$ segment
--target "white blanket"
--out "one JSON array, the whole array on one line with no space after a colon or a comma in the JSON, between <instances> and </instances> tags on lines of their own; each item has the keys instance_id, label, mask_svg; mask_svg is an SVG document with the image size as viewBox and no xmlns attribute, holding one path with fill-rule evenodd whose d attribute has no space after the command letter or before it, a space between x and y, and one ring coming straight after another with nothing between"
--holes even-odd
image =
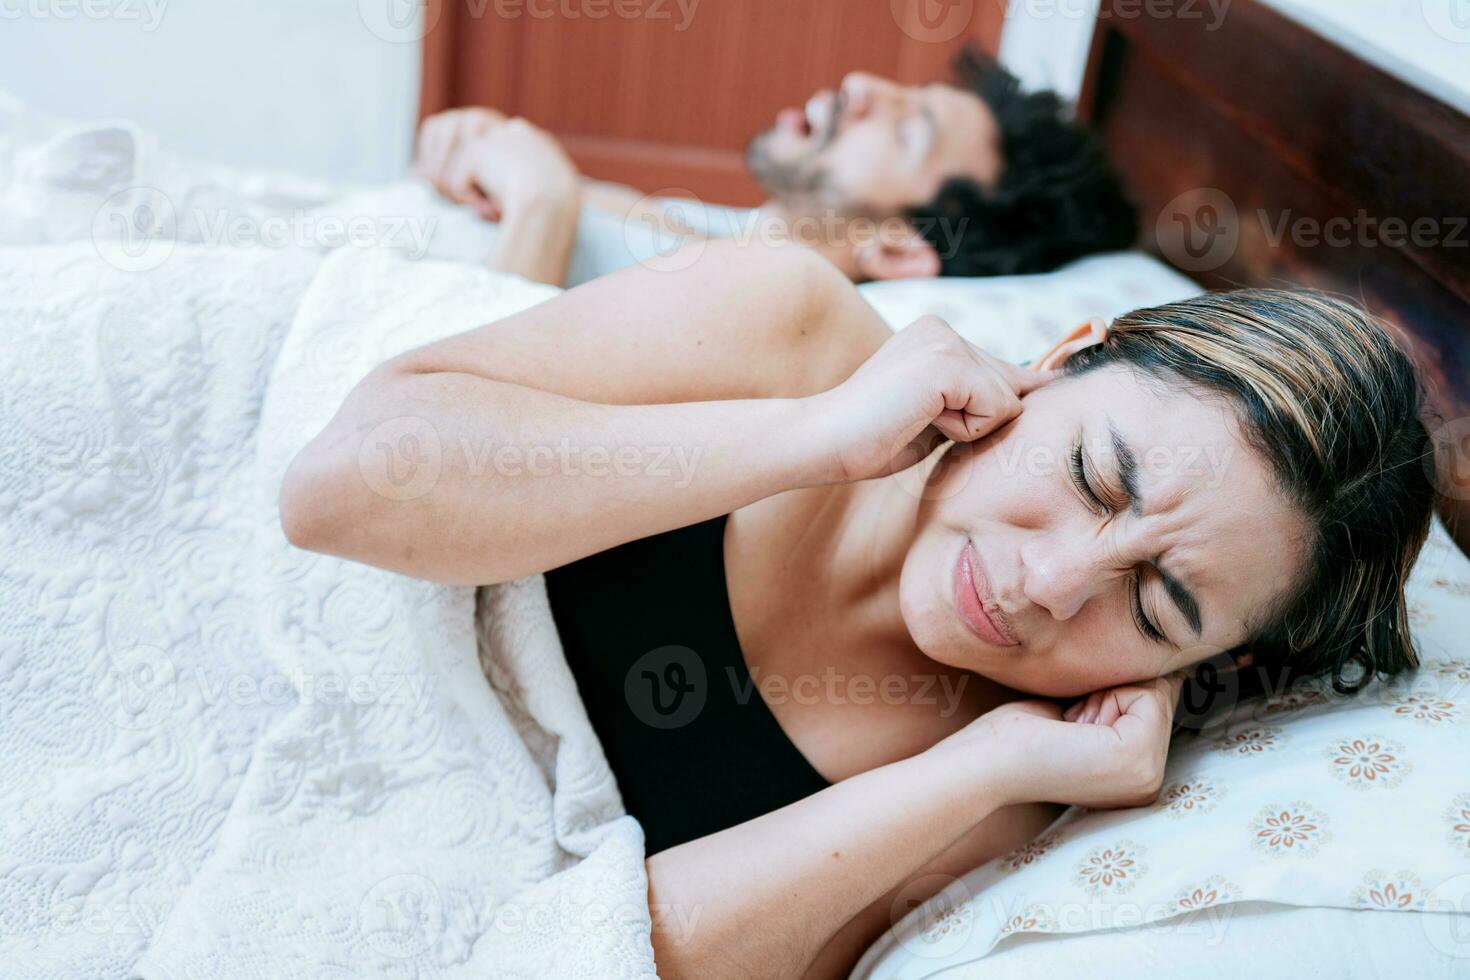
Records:
<instances>
[{"instance_id":1,"label":"white blanket","mask_svg":"<svg viewBox=\"0 0 1470 980\"><path fill-rule=\"evenodd\" d=\"M540 302L549 290L464 266L407 262L382 252L204 248L178 244L156 268L131 273L105 263L90 244L0 250L0 322L6 349L0 386L0 517L6 542L0 590L0 962L15 975L68 977L647 976L654 974L640 829L627 815L565 665L539 578L493 589L475 590L437 586L290 548L277 525L276 497L283 468L368 368L390 354Z\"/></svg>"}]
</instances>

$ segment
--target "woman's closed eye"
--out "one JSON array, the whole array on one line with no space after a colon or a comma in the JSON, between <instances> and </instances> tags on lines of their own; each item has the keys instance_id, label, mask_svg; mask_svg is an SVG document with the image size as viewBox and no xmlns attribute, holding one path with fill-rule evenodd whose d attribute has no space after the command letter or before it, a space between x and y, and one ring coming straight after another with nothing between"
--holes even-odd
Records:
<instances>
[{"instance_id":1,"label":"woman's closed eye","mask_svg":"<svg viewBox=\"0 0 1470 980\"><path fill-rule=\"evenodd\" d=\"M1115 508L1104 501L1102 494L1095 490L1092 481L1089 477L1090 469L1083 448L1081 436L1072 447L1069 458L1069 467L1072 483L1090 511L1100 516L1108 516L1115 512ZM1135 571L1129 581L1129 600L1134 622L1139 632L1152 642L1164 643L1168 640L1149 618L1143 607L1141 596L1141 573Z\"/></svg>"}]
</instances>

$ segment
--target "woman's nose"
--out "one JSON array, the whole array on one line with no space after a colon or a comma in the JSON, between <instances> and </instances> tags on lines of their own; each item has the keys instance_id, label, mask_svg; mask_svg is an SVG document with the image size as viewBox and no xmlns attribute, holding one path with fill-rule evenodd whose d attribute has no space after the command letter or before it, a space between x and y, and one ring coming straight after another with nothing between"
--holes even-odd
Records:
<instances>
[{"instance_id":1,"label":"woman's nose","mask_svg":"<svg viewBox=\"0 0 1470 980\"><path fill-rule=\"evenodd\" d=\"M1101 588L1106 577L1086 547L1049 540L1037 540L1023 545L1021 549L1023 572L1023 591L1029 601L1047 610L1055 620L1067 620L1076 615L1090 598Z\"/></svg>"}]
</instances>

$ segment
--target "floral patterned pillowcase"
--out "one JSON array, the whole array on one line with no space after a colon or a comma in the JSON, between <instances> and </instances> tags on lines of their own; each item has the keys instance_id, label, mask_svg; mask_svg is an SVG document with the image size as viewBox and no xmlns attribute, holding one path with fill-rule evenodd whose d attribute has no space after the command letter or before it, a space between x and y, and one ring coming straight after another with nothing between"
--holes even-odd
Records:
<instances>
[{"instance_id":1,"label":"floral patterned pillowcase","mask_svg":"<svg viewBox=\"0 0 1470 980\"><path fill-rule=\"evenodd\" d=\"M856 977L907 976L917 958L927 970L974 961L1011 933L1072 933L1202 918L1219 925L1240 901L1405 912L1470 911L1470 714L1470 564L1437 523L1410 581L1410 615L1422 661L1419 669L1346 699L1319 681L1239 704L1207 728L1175 737L1163 789L1155 805L1123 811L1068 810L1039 838L967 874L907 916L868 952ZM1470 963L1470 920L1425 916L1426 953Z\"/></svg>"}]
</instances>

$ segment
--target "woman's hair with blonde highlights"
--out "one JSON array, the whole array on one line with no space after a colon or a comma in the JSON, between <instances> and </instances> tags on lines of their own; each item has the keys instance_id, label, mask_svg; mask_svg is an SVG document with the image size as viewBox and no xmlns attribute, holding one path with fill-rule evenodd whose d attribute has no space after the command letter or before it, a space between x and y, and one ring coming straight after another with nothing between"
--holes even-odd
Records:
<instances>
[{"instance_id":1,"label":"woman's hair with blonde highlights","mask_svg":"<svg viewBox=\"0 0 1470 980\"><path fill-rule=\"evenodd\" d=\"M1269 464L1278 485L1306 519L1310 537L1301 580L1273 609L1265 610L1244 649L1251 651L1255 683L1242 679L1242 695L1269 684L1278 689L1300 676L1329 677L1338 693L1354 693L1377 675L1390 676L1419 663L1408 631L1405 583L1429 529L1434 500L1432 446L1421 416L1422 392L1415 369L1386 326L1352 303L1320 292L1250 289L1214 293L1129 314L1115 320L1104 342L1076 353L1063 366L1069 376L1116 364L1223 399L1234 407L1247 443Z\"/></svg>"}]
</instances>

